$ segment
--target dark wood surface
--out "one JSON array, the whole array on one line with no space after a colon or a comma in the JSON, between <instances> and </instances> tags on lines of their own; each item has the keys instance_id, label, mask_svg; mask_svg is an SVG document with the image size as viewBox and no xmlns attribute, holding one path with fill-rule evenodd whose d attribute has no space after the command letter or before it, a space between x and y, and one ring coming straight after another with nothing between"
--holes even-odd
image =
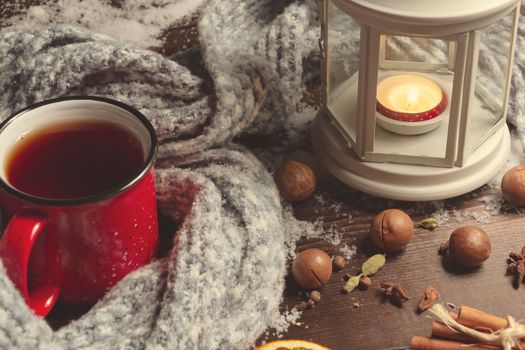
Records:
<instances>
[{"instance_id":1,"label":"dark wood surface","mask_svg":"<svg viewBox=\"0 0 525 350\"><path fill-rule=\"evenodd\" d=\"M507 255L511 251L519 251L525 243L524 226L525 220L523 216L510 211L492 217L489 223L477 223L473 220L452 223L435 231L428 231L417 227L413 240L404 252L388 255L386 265L373 278L373 286L365 291L357 290L349 294L341 293L344 273L357 274L364 259L376 253L368 238L368 230L373 217L386 206L370 206L363 211L361 202L348 198L342 200L347 203L339 215L330 217L330 209L308 202L295 207L295 216L301 219L312 220L320 215L315 212L326 212L325 227L331 226L344 233L343 243L354 244L359 248L356 257L349 262L344 270L333 274L328 284L321 289L322 299L315 309L305 310L301 320L304 324L300 326L292 326L285 337L312 340L335 349L390 349L405 348L413 335L430 335L431 320L416 312L418 302L426 287L431 284L437 286L444 302L471 306L502 316L511 315L521 319L525 314L525 285L519 290L512 289L510 277L505 276ZM453 228L467 224L477 224L488 232L492 238L493 250L490 258L480 269L468 271L458 269L437 254L439 244L446 241ZM401 307L390 304L383 296L379 287L380 280L394 281L404 285L412 299ZM485 188L475 191L483 196L475 201L467 195L449 200L447 204L450 210L461 208L470 212L486 210L482 198L491 192ZM299 289L291 279L287 281L284 304L291 308L305 298L298 297ZM337 248L318 240L299 242L298 251L315 246L330 252L337 253ZM399 207L406 209L413 208L410 203L393 202ZM427 215L420 215L411 216L416 224ZM333 192L325 197L332 198L341 196ZM352 215L352 219L346 219L348 213ZM355 308L353 303L359 303L359 307ZM378 204L385 201L377 199Z\"/></svg>"},{"instance_id":2,"label":"dark wood surface","mask_svg":"<svg viewBox=\"0 0 525 350\"><path fill-rule=\"evenodd\" d=\"M388 256L386 265L373 279L373 286L367 291L358 290L348 295L341 293L345 273L358 274L361 263L369 256L376 253L368 239L368 229L373 217L387 207L396 207L417 212L412 216L416 225L424 217L432 213L433 208L429 205L387 201L378 198L364 197L357 193L345 189L344 185L332 179L318 187L317 193L328 199L342 204L341 210L335 210L332 204L323 205L313 198L294 206L294 214L298 219L312 221L323 218L325 227L343 234L342 243L358 246L358 252L343 271L333 274L328 284L321 289L322 299L315 309L304 310L299 326L292 326L282 337L311 340L335 349L387 349L406 348L412 335L429 335L431 321L425 317L416 313L417 302L428 284L435 284L441 292L443 301L460 305L464 304L503 316L510 314L519 319L525 317L525 286L519 290L512 289L510 277L505 276L507 255L511 251L519 251L525 243L525 217L514 210L508 210L492 217L488 223L477 223L473 220L465 219L458 222L452 219L450 224L432 232L417 228L413 240L404 252ZM491 257L480 269L472 271L458 270L437 254L438 245L445 241L453 229L465 224L478 224L492 236L493 250ZM166 45L155 49L164 54L173 54L182 50L182 43L198 48L197 15L180 25L175 25L164 33ZM472 212L485 210L483 199L498 190L485 187L474 192L476 196L466 195L445 201L447 210L463 209ZM385 300L378 287L381 279L398 282L407 289L412 299L401 307L394 306ZM59 327L66 320L74 318L85 312L87 308L71 309L62 305L48 318L53 327ZM305 299L298 294L302 291L291 278L287 278L283 307L289 309ZM302 240L297 247L297 252L312 247L322 248L331 255L339 249L321 240ZM315 83L310 85L304 99L314 104L318 102L318 87ZM0 2L0 17L10 16L14 12L8 2ZM276 337L271 335L260 338L259 342L272 340ZM162 227L170 227L169 221ZM28 4L38 1L26 0Z\"/></svg>"}]
</instances>

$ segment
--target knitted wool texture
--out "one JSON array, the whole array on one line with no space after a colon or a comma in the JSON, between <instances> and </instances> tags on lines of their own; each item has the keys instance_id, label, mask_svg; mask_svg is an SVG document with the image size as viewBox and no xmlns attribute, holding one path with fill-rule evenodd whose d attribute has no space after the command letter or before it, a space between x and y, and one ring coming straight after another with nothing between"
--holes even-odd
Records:
<instances>
[{"instance_id":1,"label":"knitted wool texture","mask_svg":"<svg viewBox=\"0 0 525 350\"><path fill-rule=\"evenodd\" d=\"M160 209L177 219L184 216L173 251L165 260L154 263L127 278L115 288L83 318L53 334L45 322L33 316L23 304L2 271L0 295L0 348L46 349L55 348L172 348L177 349L206 348L236 348L247 344L266 327L270 313L277 308L282 287L278 280L284 274L284 255L282 247L282 230L278 197L270 176L254 158L232 145L219 149L204 151L219 133L231 136L227 121L210 123L208 135L200 142L196 141L200 135L177 142L178 135L192 136L190 131L174 132L175 137L168 141L162 136L170 123L185 125L179 118L189 115L207 119L209 111L200 107L199 82L180 66L148 51L123 48L105 38L75 29L51 29L22 33L7 33L2 36L0 53L4 59L2 82L2 114L6 115L24 104L62 94L93 94L110 95L138 106L154 123L161 139L161 155L165 158L156 174ZM198 143L202 152L179 159L164 157L176 148L179 154L191 153ZM192 101L193 109L188 112L182 105L184 101ZM104 72L105 81L101 81L99 72Z\"/></svg>"},{"instance_id":2,"label":"knitted wool texture","mask_svg":"<svg viewBox=\"0 0 525 350\"><path fill-rule=\"evenodd\" d=\"M159 136L159 160L156 165L157 196L160 210L180 223L172 250L167 257L129 275L117 285L84 316L55 332L28 309L0 266L0 349L7 349L130 349L240 349L248 347L266 328L278 309L284 285L285 266L282 217L279 197L270 175L258 161L240 146L229 143L232 138L252 124L263 102L279 106L280 115L299 98L301 89L301 60L308 46L301 39L313 32L315 18L309 6L293 4L274 17L270 17L270 2L237 2L228 5L211 3L201 21L202 42L208 69L214 80L216 95L206 95L202 80L177 63L150 51L127 46L108 37L77 28L59 27L31 30L2 31L0 39L0 115L7 116L24 106L52 97L81 94L106 96L126 102L136 107L150 119ZM281 85L267 98L268 85L277 80ZM289 47L278 47L275 34L285 39ZM226 27L223 13L229 13L230 25ZM274 124L268 120L260 125ZM246 42L246 38L259 39Z\"/></svg>"},{"instance_id":3,"label":"knitted wool texture","mask_svg":"<svg viewBox=\"0 0 525 350\"><path fill-rule=\"evenodd\" d=\"M242 60L231 64L238 52L211 45L221 39L210 29L202 29L205 52L217 93L216 98L205 95L202 81L179 64L147 50L125 46L107 37L78 29L65 27L11 32L4 30L0 39L0 115L6 116L26 105L55 96L81 94L108 96L132 104L149 118L156 129L160 143L156 177L159 209L182 223L169 256L133 273L115 287L84 316L55 332L42 320L32 315L0 267L0 348L43 349L79 348L100 349L126 348L141 349L240 349L248 347L265 329L278 308L283 289L285 269L281 207L271 176L254 157L241 147L227 143L230 139L251 124L266 96L265 85L278 76L263 62L254 42L244 46ZM250 29L254 38L263 32L301 34L309 22L304 20L308 10L295 6L287 10L298 14L290 15L286 13ZM284 53L291 66L286 68L291 82L282 81L297 96L300 92L300 50L291 49ZM227 10L226 5L211 4L201 23L216 23L221 18L215 9ZM249 29L231 25L239 31L238 38ZM275 55L276 48L266 50L265 55ZM254 5L261 11L269 4Z\"/></svg>"},{"instance_id":4,"label":"knitted wool texture","mask_svg":"<svg viewBox=\"0 0 525 350\"><path fill-rule=\"evenodd\" d=\"M37 101L63 95L83 94L107 96L129 103L143 112L156 128L160 143L156 174L159 209L179 223L172 250L167 256L129 275L117 285L84 316L57 331L52 331L45 321L34 316L11 283L0 263L0 349L247 349L267 326L280 301L285 270L282 216L277 192L270 176L261 164L243 147L230 143L232 138L243 131L251 133L280 133L301 94L304 60L316 47L319 30L316 2L312 1L233 0L228 2L211 1L203 13L199 27L204 60L214 83L215 95L207 94L202 80L180 64L147 50L130 47L104 36L69 27L11 31L7 28L0 32L0 115L4 117L19 109ZM515 87L523 87L523 39L520 34L518 67L514 81L514 96L520 96ZM512 104L514 122L521 127L521 104ZM357 31L349 30L346 43L357 42Z\"/></svg>"}]
</instances>

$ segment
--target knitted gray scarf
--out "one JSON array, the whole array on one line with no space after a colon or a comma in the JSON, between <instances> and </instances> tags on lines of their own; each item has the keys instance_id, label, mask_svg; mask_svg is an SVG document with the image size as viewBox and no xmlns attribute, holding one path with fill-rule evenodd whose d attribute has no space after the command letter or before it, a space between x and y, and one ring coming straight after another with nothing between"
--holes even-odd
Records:
<instances>
[{"instance_id":1,"label":"knitted gray scarf","mask_svg":"<svg viewBox=\"0 0 525 350\"><path fill-rule=\"evenodd\" d=\"M0 34L0 115L4 118L24 106L55 96L82 94L106 96L129 103L145 114L156 128L160 143L156 174L158 203L161 211L180 224L172 249L166 258L156 261L128 276L118 284L84 316L54 332L44 320L34 316L8 278L0 263L0 349L242 349L251 345L266 328L278 309L284 285L285 261L281 207L277 191L267 170L243 147L230 143L232 138L251 125L264 102L282 118L260 120L267 130L275 129L301 94L301 60L313 46L316 21L312 8L303 3L291 4L278 15L270 16L270 1L232 1L228 3L210 3L199 23L204 57L215 86L215 95L208 95L201 79L176 62L151 51L127 46L108 37L72 27L39 28L25 31L4 29ZM279 48L273 41L277 34L286 44Z\"/></svg>"},{"instance_id":2,"label":"knitted gray scarf","mask_svg":"<svg viewBox=\"0 0 525 350\"><path fill-rule=\"evenodd\" d=\"M270 174L246 149L230 141L240 133L272 133L279 130L293 112L302 90L304 59L315 49L319 28L316 1L231 0L210 2L201 17L199 28L204 61L214 83L214 94L207 94L203 80L175 61L149 51L124 45L105 36L70 27L39 28L35 30L0 31L0 114L2 118L23 107L44 99L65 95L83 94L107 96L131 104L147 115L156 128L160 141L159 158L156 167L159 210L180 224L171 252L167 256L129 275L117 285L85 315L56 331L29 310L0 265L0 349L243 349L249 347L265 329L278 308L284 285L285 261L281 204ZM524 39L520 34L513 93L522 102ZM519 103L511 106L512 119L519 128L525 128L522 107ZM357 42L356 35L345 40Z\"/></svg>"}]
</instances>

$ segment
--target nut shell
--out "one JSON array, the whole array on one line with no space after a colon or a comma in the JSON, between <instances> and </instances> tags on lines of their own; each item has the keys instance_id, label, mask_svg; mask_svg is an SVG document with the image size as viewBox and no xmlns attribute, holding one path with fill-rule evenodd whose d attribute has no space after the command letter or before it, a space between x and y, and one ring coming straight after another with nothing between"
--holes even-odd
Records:
<instances>
[{"instance_id":1,"label":"nut shell","mask_svg":"<svg viewBox=\"0 0 525 350\"><path fill-rule=\"evenodd\" d=\"M370 237L374 245L378 248L386 252L392 252L402 250L409 243L413 236L414 226L412 219L404 212L398 209L387 209L378 214L374 219L370 227Z\"/></svg>"},{"instance_id":2,"label":"nut shell","mask_svg":"<svg viewBox=\"0 0 525 350\"><path fill-rule=\"evenodd\" d=\"M281 195L286 201L293 202L298 202L307 199L314 191L317 183L315 174L308 165L293 160L289 160L284 162L274 175L274 179Z\"/></svg>"},{"instance_id":3,"label":"nut shell","mask_svg":"<svg viewBox=\"0 0 525 350\"><path fill-rule=\"evenodd\" d=\"M504 199L512 205L521 206L525 205L525 166L518 166L508 170L505 174L502 179L501 186L502 195Z\"/></svg>"},{"instance_id":4,"label":"nut shell","mask_svg":"<svg viewBox=\"0 0 525 350\"><path fill-rule=\"evenodd\" d=\"M472 268L480 266L483 262L489 258L491 251L491 242L487 232L476 226L463 226L453 231L449 240L449 248L448 252L452 260L459 265L466 268Z\"/></svg>"},{"instance_id":5,"label":"nut shell","mask_svg":"<svg viewBox=\"0 0 525 350\"><path fill-rule=\"evenodd\" d=\"M332 272L332 262L329 256L322 250L316 248L312 248L303 251L297 255L293 263L292 272L295 279L299 285L306 289L316 289L327 283L331 276Z\"/></svg>"},{"instance_id":6,"label":"nut shell","mask_svg":"<svg viewBox=\"0 0 525 350\"><path fill-rule=\"evenodd\" d=\"M334 270L339 271L345 268L345 260L343 256L335 256L332 263L333 263L333 266Z\"/></svg>"},{"instance_id":7,"label":"nut shell","mask_svg":"<svg viewBox=\"0 0 525 350\"><path fill-rule=\"evenodd\" d=\"M359 285L361 289L367 289L372 285L372 281L369 276L364 276L360 278Z\"/></svg>"}]
</instances>

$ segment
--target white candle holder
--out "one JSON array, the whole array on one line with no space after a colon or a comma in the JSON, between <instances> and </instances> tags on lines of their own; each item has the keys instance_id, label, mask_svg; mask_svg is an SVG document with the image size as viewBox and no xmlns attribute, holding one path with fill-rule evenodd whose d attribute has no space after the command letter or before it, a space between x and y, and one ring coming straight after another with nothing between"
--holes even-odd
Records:
<instances>
[{"instance_id":1,"label":"white candle holder","mask_svg":"<svg viewBox=\"0 0 525 350\"><path fill-rule=\"evenodd\" d=\"M426 133L439 127L445 117L449 112L446 108L448 104L448 98L443 88L444 84L434 77L427 77L423 75L410 75L393 74L389 75L385 75L379 80L377 92L376 119L378 125L384 129L400 135L418 135ZM409 105L420 98L418 87L424 89L424 84L428 85L428 83L433 84L428 90L436 90L434 91L422 91L430 96L428 103L417 110L410 110ZM423 80L422 84L410 86L394 94L392 86L398 85L402 88L408 86L403 82L415 80ZM393 95L399 99L400 95L405 95L406 101L402 101L408 106L399 106L399 101L388 101L387 98L389 93ZM391 104L385 103L380 97L382 97ZM381 85L387 85L385 88ZM396 107L401 110L396 110ZM384 84L387 82L391 84Z\"/></svg>"},{"instance_id":2,"label":"white candle holder","mask_svg":"<svg viewBox=\"0 0 525 350\"><path fill-rule=\"evenodd\" d=\"M345 183L360 190L387 198L407 200L427 200L451 197L473 190L490 180L504 164L510 151L510 136L505 120L508 99L520 0L398 0L323 0L321 4L322 34L320 41L322 56L323 103L312 129L313 148L329 171ZM393 77L389 81L378 89L378 83Z\"/></svg>"}]
</instances>

